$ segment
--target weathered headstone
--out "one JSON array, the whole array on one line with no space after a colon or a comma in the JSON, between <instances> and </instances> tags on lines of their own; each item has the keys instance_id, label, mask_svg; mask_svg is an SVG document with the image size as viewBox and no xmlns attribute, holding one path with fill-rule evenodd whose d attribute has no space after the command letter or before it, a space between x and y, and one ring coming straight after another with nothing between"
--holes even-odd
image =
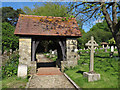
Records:
<instances>
[{"instance_id":1,"label":"weathered headstone","mask_svg":"<svg viewBox=\"0 0 120 90\"><path fill-rule=\"evenodd\" d=\"M53 56L55 54L53 50L52 52Z\"/></svg>"},{"instance_id":2,"label":"weathered headstone","mask_svg":"<svg viewBox=\"0 0 120 90\"><path fill-rule=\"evenodd\" d=\"M55 57L55 52L53 50L51 54L52 54L52 57Z\"/></svg>"},{"instance_id":3,"label":"weathered headstone","mask_svg":"<svg viewBox=\"0 0 120 90\"><path fill-rule=\"evenodd\" d=\"M89 72L85 72L84 71L83 76L88 78L88 82L95 81L100 79L100 74L96 74L94 71L94 51L98 45L95 41L93 36L91 36L91 40L87 41L89 42L84 45L88 46L88 49L90 49L90 63Z\"/></svg>"},{"instance_id":4,"label":"weathered headstone","mask_svg":"<svg viewBox=\"0 0 120 90\"><path fill-rule=\"evenodd\" d=\"M17 76L20 77L25 78L27 75L27 65L19 64L18 67L18 71Z\"/></svg>"},{"instance_id":5,"label":"weathered headstone","mask_svg":"<svg viewBox=\"0 0 120 90\"><path fill-rule=\"evenodd\" d=\"M110 58L111 57L113 57L114 50L114 46L111 46Z\"/></svg>"},{"instance_id":6,"label":"weathered headstone","mask_svg":"<svg viewBox=\"0 0 120 90\"><path fill-rule=\"evenodd\" d=\"M78 49L76 49L73 51L77 53Z\"/></svg>"}]
</instances>

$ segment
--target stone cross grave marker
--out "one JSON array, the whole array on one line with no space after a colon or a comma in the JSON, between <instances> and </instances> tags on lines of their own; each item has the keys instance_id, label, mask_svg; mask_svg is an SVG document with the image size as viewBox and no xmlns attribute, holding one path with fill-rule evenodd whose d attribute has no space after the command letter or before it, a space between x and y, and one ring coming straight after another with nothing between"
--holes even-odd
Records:
<instances>
[{"instance_id":1,"label":"stone cross grave marker","mask_svg":"<svg viewBox=\"0 0 120 90\"><path fill-rule=\"evenodd\" d=\"M94 51L98 45L95 41L93 36L91 36L91 40L87 41L89 42L85 44L87 47L88 45L88 47L90 50L90 65L89 72L85 72L84 71L83 76L88 78L88 82L100 80L100 74L98 74L93 71L94 69Z\"/></svg>"},{"instance_id":2,"label":"stone cross grave marker","mask_svg":"<svg viewBox=\"0 0 120 90\"><path fill-rule=\"evenodd\" d=\"M94 51L98 45L94 39L93 35L92 37L91 35L91 40L87 41L89 42L85 44L87 47L88 45L88 47L90 50L90 65L89 72L93 72L94 68Z\"/></svg>"}]
</instances>

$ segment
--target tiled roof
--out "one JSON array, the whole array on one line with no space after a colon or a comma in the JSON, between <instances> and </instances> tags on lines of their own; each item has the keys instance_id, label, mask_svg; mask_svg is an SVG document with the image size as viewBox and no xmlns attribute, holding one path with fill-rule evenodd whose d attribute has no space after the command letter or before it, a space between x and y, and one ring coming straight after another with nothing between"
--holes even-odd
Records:
<instances>
[{"instance_id":1,"label":"tiled roof","mask_svg":"<svg viewBox=\"0 0 120 90\"><path fill-rule=\"evenodd\" d=\"M105 42L102 42L101 45L107 44L106 45L109 43Z\"/></svg>"},{"instance_id":2,"label":"tiled roof","mask_svg":"<svg viewBox=\"0 0 120 90\"><path fill-rule=\"evenodd\" d=\"M20 14L16 27L14 34L19 35L40 35L55 36L81 36L81 32L80 32L77 22L75 18L68 18L68 19L65 17L60 17L44 16L28 15L24 15Z\"/></svg>"}]
</instances>

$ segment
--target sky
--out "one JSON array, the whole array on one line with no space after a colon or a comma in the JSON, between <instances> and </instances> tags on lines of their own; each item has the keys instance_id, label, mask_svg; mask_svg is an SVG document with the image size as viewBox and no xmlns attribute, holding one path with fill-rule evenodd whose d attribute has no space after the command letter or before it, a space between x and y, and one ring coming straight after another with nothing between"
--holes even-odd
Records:
<instances>
[{"instance_id":1,"label":"sky","mask_svg":"<svg viewBox=\"0 0 120 90\"><path fill-rule=\"evenodd\" d=\"M2 2L2 6L0 7L9 7L10 6L14 8L15 10L20 8L23 9L25 5L26 6L27 6L31 8L34 8L34 6L36 3L41 6L43 6L43 3L45 2ZM86 32L90 30L91 27L92 29L92 24L91 26L89 25L85 25L87 24L83 25L83 28L85 31ZM24 0L24 1L25 1L26 0Z\"/></svg>"}]
</instances>

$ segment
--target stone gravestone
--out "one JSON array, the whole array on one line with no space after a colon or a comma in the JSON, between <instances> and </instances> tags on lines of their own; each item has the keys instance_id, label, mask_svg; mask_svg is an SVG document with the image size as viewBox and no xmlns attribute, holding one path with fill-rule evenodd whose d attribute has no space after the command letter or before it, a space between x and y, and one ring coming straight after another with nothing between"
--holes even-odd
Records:
<instances>
[{"instance_id":1,"label":"stone gravestone","mask_svg":"<svg viewBox=\"0 0 120 90\"><path fill-rule=\"evenodd\" d=\"M55 51L52 51L52 57L55 57Z\"/></svg>"},{"instance_id":2,"label":"stone gravestone","mask_svg":"<svg viewBox=\"0 0 120 90\"><path fill-rule=\"evenodd\" d=\"M76 49L73 51L77 53L78 51L78 49Z\"/></svg>"},{"instance_id":3,"label":"stone gravestone","mask_svg":"<svg viewBox=\"0 0 120 90\"><path fill-rule=\"evenodd\" d=\"M27 76L27 65L19 64L18 67L18 71L17 76L19 77L26 78Z\"/></svg>"},{"instance_id":4,"label":"stone gravestone","mask_svg":"<svg viewBox=\"0 0 120 90\"><path fill-rule=\"evenodd\" d=\"M90 63L89 72L85 72L84 71L83 76L88 78L88 82L100 80L100 74L95 73L94 70L94 51L98 45L95 41L93 36L91 36L91 40L87 41L89 42L84 45L88 46L88 49L90 49Z\"/></svg>"},{"instance_id":5,"label":"stone gravestone","mask_svg":"<svg viewBox=\"0 0 120 90\"><path fill-rule=\"evenodd\" d=\"M52 56L52 50L49 50L50 54L50 59Z\"/></svg>"},{"instance_id":6,"label":"stone gravestone","mask_svg":"<svg viewBox=\"0 0 120 90\"><path fill-rule=\"evenodd\" d=\"M114 46L111 46L110 58L111 57L113 57L114 50Z\"/></svg>"}]
</instances>

